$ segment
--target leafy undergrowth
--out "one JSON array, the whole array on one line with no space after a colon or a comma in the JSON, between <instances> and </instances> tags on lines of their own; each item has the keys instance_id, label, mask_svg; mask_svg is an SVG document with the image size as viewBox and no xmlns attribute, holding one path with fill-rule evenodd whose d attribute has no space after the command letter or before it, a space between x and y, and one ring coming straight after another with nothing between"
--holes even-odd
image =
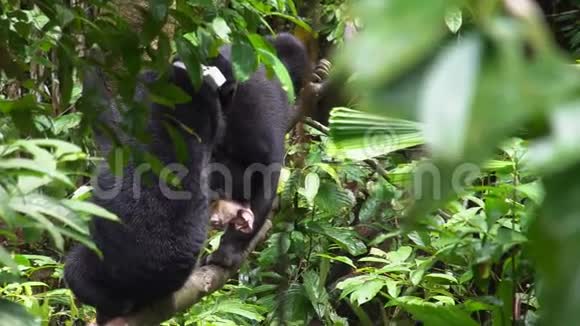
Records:
<instances>
[{"instance_id":1,"label":"leafy undergrowth","mask_svg":"<svg viewBox=\"0 0 580 326\"><path fill-rule=\"evenodd\" d=\"M527 150L525 141L516 139L505 145L494 161L487 164L461 196L425 218L420 226L407 233L404 228L404 216L411 202L410 180L413 166L419 164L421 153L414 149L396 152L377 161L386 171L378 172L365 163L334 160L325 153L328 137L314 130L315 139L304 148L291 148L291 154L307 153L304 167L287 169L281 188L282 208L275 218L275 228L267 242L244 266L235 285L207 299L193 311L207 317L208 310L233 324L261 322L265 324L276 324L283 320L291 324L302 325L318 321L327 325L370 324L419 320L429 325L511 324L511 320L520 320L529 325L535 322L538 308L529 254L525 249L528 242L526 233L543 197L541 183L519 165ZM232 303L232 297L237 298L231 311L223 303ZM407 156L419 157L417 161Z\"/></svg>"},{"instance_id":2,"label":"leafy undergrowth","mask_svg":"<svg viewBox=\"0 0 580 326\"><path fill-rule=\"evenodd\" d=\"M377 322L422 320L428 324L466 325L492 322L509 324L514 319L534 323L538 307L529 255L526 250L528 227L543 199L542 184L521 162L528 150L526 141L514 139L503 146L494 160L486 163L460 197L423 219L420 226L405 230L405 215L413 202L413 170L425 160L424 150L417 146L394 151L374 159L375 165L368 162L339 159L328 154L328 147L334 155L340 147L322 130L308 128L310 141L305 144L290 144L288 152L288 163L283 172L279 189L281 207L274 220L274 228L265 244L244 264L236 280L166 324L231 325L276 324L283 320L291 324L302 325L316 321L336 325L357 324L370 325ZM3 270L1 293L3 298L19 303L34 317L69 324L74 320L90 320L94 312L90 307L77 306L71 293L62 282L62 265L48 242L40 240L39 244L25 249L31 254L17 254ZM59 217L66 210L67 223L74 223L80 204L69 211L72 201L50 202L37 195L31 187L29 192L20 187L18 193L29 193L23 213L42 221L39 216ZM24 248L24 243L39 235L32 225L19 233L3 232L4 242L10 248ZM47 176L40 179L19 175L19 186L31 185L44 186ZM29 143L13 150L40 150ZM297 156L304 156L303 167L294 166ZM215 246L220 234L213 232L210 247ZM59 228L55 227L53 242L59 243ZM10 268L17 268L20 278L11 273ZM389 141L398 136L396 131L389 134ZM350 147L337 156L348 156ZM40 158L31 155L31 165ZM4 206L12 210L23 206ZM55 179L66 177L53 173ZM358 112L341 110L360 116ZM84 213L101 213L88 210Z\"/></svg>"}]
</instances>

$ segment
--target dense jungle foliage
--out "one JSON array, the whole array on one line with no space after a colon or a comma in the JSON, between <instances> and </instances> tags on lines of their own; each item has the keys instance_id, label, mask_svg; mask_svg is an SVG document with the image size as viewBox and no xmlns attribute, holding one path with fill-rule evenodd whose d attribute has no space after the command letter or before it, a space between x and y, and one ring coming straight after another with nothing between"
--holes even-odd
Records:
<instances>
[{"instance_id":1,"label":"dense jungle foliage","mask_svg":"<svg viewBox=\"0 0 580 326\"><path fill-rule=\"evenodd\" d=\"M300 89L293 90L284 67L262 36L288 30L307 44L313 66L323 57L331 62L330 77L333 83L288 135L286 162L278 188L279 202L269 234L225 286L162 325L479 325L577 325L580 313L580 181L580 2L573 0L534 1L530 0L152 0L139 2L147 8L135 11L131 1L73 0L0 0L0 325L83 325L94 320L94 309L78 303L62 281L64 255L75 241L92 247L87 223L92 216L115 219L114 215L91 203L91 176L98 161L115 159L97 155L90 127L96 115L82 98L82 72L89 65L101 66L124 100L130 101L139 70L162 68L177 54L185 63L193 81L201 81L200 63L213 56L222 44L231 44L236 78L246 80L261 63L300 101ZM125 117L127 131L139 136L143 131L143 112L136 108ZM153 100L171 104L181 95L172 88L151 89ZM101 62L86 54L94 44L106 50ZM206 251L214 251L221 233L212 230Z\"/></svg>"}]
</instances>

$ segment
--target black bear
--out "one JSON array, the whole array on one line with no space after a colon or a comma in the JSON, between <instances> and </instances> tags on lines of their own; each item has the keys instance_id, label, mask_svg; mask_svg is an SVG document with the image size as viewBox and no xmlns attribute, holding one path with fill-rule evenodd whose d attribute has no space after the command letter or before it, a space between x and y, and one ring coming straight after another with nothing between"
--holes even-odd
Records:
<instances>
[{"instance_id":1,"label":"black bear","mask_svg":"<svg viewBox=\"0 0 580 326\"><path fill-rule=\"evenodd\" d=\"M230 104L223 108L226 125L223 140L215 147L212 160L214 171L211 175L211 188L221 200L217 213L212 216L212 224L225 224L229 222L235 226L228 228L222 238L219 249L208 258L207 262L229 267L240 263L244 252L253 236L262 226L271 209L275 198L280 173L285 153L284 138L295 111L291 107L288 97L277 78L269 79L264 67L260 67L248 80L229 88L235 90ZM306 76L310 70L308 57L304 45L290 34L284 33L268 39L276 50L278 56L287 68L297 94L303 84ZM220 206L224 212L237 210L237 217L218 216ZM227 46L219 51L227 59L231 59L231 48Z\"/></svg>"},{"instance_id":2,"label":"black bear","mask_svg":"<svg viewBox=\"0 0 580 326\"><path fill-rule=\"evenodd\" d=\"M97 323L101 324L116 317L125 316L158 299L165 297L181 287L193 269L206 236L206 229L210 214L227 214L218 209L210 213L208 186L214 191L212 199L229 205L240 218L221 217L222 223L236 226L226 231L219 249L207 261L227 267L240 263L242 255L254 233L261 227L271 208L275 195L284 154L284 138L292 113L288 97L277 80L267 78L265 70L262 66L249 80L239 83L234 80L231 64L231 49L226 45L209 65L217 68L220 81L216 84L211 71L199 90L194 90L183 63L176 61L170 69L169 82L179 87L192 97L190 102L178 104L173 108L149 102L146 85L157 81L160 77L152 72L144 73L136 92L136 101L149 106L148 132L152 140L149 144L142 144L117 130L123 144L153 154L166 166L180 163L167 125L178 131L187 148L186 174L182 174L181 183L187 197L173 191L152 171L145 172L131 160L123 170L122 177L115 176L106 164L99 167L94 201L119 216L121 223L95 218L91 221L91 236L103 255L103 259L85 246L76 246L68 255L65 267L65 281L81 302L97 307ZM299 41L289 34L281 34L270 40L289 72L296 91L300 89L309 64L305 49ZM85 76L84 89L87 95L108 109L100 120L114 129L121 119L118 109L105 89L105 83L98 71L91 71ZM97 143L106 151L111 148L108 136L96 132ZM154 181L147 184L141 182L142 177Z\"/></svg>"},{"instance_id":3,"label":"black bear","mask_svg":"<svg viewBox=\"0 0 580 326\"><path fill-rule=\"evenodd\" d=\"M168 82L180 88L192 98L186 103L176 104L174 108L150 102L146 85L159 81L163 76L153 72L142 73L135 95L136 101L150 108L147 129L152 141L144 145L130 136L121 136L122 142L135 150L152 154L165 166L180 164L184 167L178 192L149 169L145 169L132 160L123 168L121 176L116 176L105 162L98 168L93 202L118 215L120 223L94 217L89 225L92 238L103 255L102 259L93 251L82 245L73 248L67 257L64 274L66 283L81 302L97 307L97 323L102 324L114 318L135 312L145 305L170 294L182 286L194 267L205 240L209 213L208 182L206 173L214 145L220 137L223 124L221 104L225 97L212 81L205 80L199 90L195 91L183 63L175 62L168 71ZM105 88L105 81L98 70L88 71L84 79L84 91L86 96L98 101L107 108L100 118L102 123L109 124L114 130L120 119L117 108ZM179 160L169 128L179 134L185 145L187 161ZM106 151L110 149L110 143L102 133L96 132L97 143ZM226 60L221 56L213 61L220 65L219 69L225 71L231 68ZM147 178L150 182L140 182Z\"/></svg>"}]
</instances>

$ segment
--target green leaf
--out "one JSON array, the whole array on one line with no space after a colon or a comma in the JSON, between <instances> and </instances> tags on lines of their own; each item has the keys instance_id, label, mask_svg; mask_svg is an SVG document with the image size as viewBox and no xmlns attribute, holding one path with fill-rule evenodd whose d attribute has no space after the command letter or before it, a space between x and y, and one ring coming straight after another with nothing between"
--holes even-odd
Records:
<instances>
[{"instance_id":1,"label":"green leaf","mask_svg":"<svg viewBox=\"0 0 580 326\"><path fill-rule=\"evenodd\" d=\"M462 25L462 12L460 8L456 7L453 7L448 9L445 15L445 22L447 26L452 33L457 33L461 27Z\"/></svg>"},{"instance_id":2,"label":"green leaf","mask_svg":"<svg viewBox=\"0 0 580 326\"><path fill-rule=\"evenodd\" d=\"M91 193L93 189L91 186L86 185L82 185L74 191L72 195L71 194L71 199L76 200L86 200L91 197Z\"/></svg>"},{"instance_id":3,"label":"green leaf","mask_svg":"<svg viewBox=\"0 0 580 326\"><path fill-rule=\"evenodd\" d=\"M387 279L385 282L385 283L387 287L387 291L390 296L394 298L396 298L398 297L400 293L401 287L399 287L397 282L396 281L391 279Z\"/></svg>"},{"instance_id":4,"label":"green leaf","mask_svg":"<svg viewBox=\"0 0 580 326\"><path fill-rule=\"evenodd\" d=\"M162 123L168 133L171 139L177 158L180 163L185 164L189 157L187 146L184 138L182 134L177 127L169 123Z\"/></svg>"},{"instance_id":5,"label":"green leaf","mask_svg":"<svg viewBox=\"0 0 580 326\"><path fill-rule=\"evenodd\" d=\"M283 89L287 94L289 102L293 103L295 99L295 91L293 85L292 80L288 71L282 61L272 52L264 48L257 48L256 51L259 56L261 62L265 64L266 68L271 68L274 73L280 82Z\"/></svg>"},{"instance_id":6,"label":"green leaf","mask_svg":"<svg viewBox=\"0 0 580 326\"><path fill-rule=\"evenodd\" d=\"M339 56L339 64L348 67L351 72L355 72L360 80L358 84L360 90L372 89L391 80L422 59L444 37L443 18L449 2L444 0L423 1L419 0L404 0L376 1L367 0L357 2L355 16L360 17L361 21L369 22L364 29Z\"/></svg>"},{"instance_id":7,"label":"green leaf","mask_svg":"<svg viewBox=\"0 0 580 326\"><path fill-rule=\"evenodd\" d=\"M248 39L253 48L257 50L259 49L272 53L276 53L276 49L274 47L271 42L267 41L262 35L253 33L247 36Z\"/></svg>"},{"instance_id":8,"label":"green leaf","mask_svg":"<svg viewBox=\"0 0 580 326\"><path fill-rule=\"evenodd\" d=\"M377 271L377 273L382 274L388 274L395 273L404 274L409 273L411 272L409 263L393 263L386 265L381 268Z\"/></svg>"},{"instance_id":9,"label":"green leaf","mask_svg":"<svg viewBox=\"0 0 580 326\"><path fill-rule=\"evenodd\" d=\"M498 219L507 214L511 207L510 203L505 200L507 199L500 195L498 197L491 195L486 198L485 204L485 208L487 227L489 230L493 226Z\"/></svg>"},{"instance_id":10,"label":"green leaf","mask_svg":"<svg viewBox=\"0 0 580 326\"><path fill-rule=\"evenodd\" d=\"M53 132L55 135L59 135L64 132L70 132L71 129L78 127L81 121L82 117L82 112L72 112L63 115L55 119L53 126Z\"/></svg>"},{"instance_id":11,"label":"green leaf","mask_svg":"<svg viewBox=\"0 0 580 326\"><path fill-rule=\"evenodd\" d=\"M475 91L480 62L481 43L479 39L471 36L445 50L434 63L423 84L419 107L421 120L424 124L423 131L434 157L449 161L454 161L461 158L464 151L466 135L470 118L471 105Z\"/></svg>"},{"instance_id":12,"label":"green leaf","mask_svg":"<svg viewBox=\"0 0 580 326\"><path fill-rule=\"evenodd\" d=\"M455 305L455 301L453 297L440 295L436 295L431 297L431 299L433 299L437 300L437 302L443 305L451 306Z\"/></svg>"},{"instance_id":13,"label":"green leaf","mask_svg":"<svg viewBox=\"0 0 580 326\"><path fill-rule=\"evenodd\" d=\"M382 221L394 215L391 202L395 197L395 188L387 182L382 181L369 188L370 195L363 204L359 213L359 218L361 222L367 223L377 221Z\"/></svg>"},{"instance_id":14,"label":"green leaf","mask_svg":"<svg viewBox=\"0 0 580 326\"><path fill-rule=\"evenodd\" d=\"M433 142L435 161L419 164L415 174L415 184L421 186L414 192L421 195L408 213L409 218L406 222L412 224L438 205L454 196L461 195L481 173L479 166L505 138L530 112L520 99L524 97L521 81L524 67L521 62L517 61L515 55L520 55L514 42L506 40L503 51L510 55L487 56L483 58L476 90L467 107L462 107L463 100L457 101L456 109L467 109L468 112L460 114L461 118L455 119L459 132L443 131L434 114L430 114L431 130L430 134L437 138ZM448 53L466 56L468 52L474 51L475 45L464 47L457 45L455 49ZM459 88L459 99L465 99L470 92L470 87ZM451 98L458 92L455 86L443 89ZM471 60L465 59L463 63L468 70ZM445 65L456 64L444 59ZM469 82L469 76L465 75L465 82ZM437 109L429 105L432 109L434 113ZM444 100L446 95L440 95ZM502 119L496 118L502 115ZM433 178L434 172L437 177ZM501 88L501 95L498 93Z\"/></svg>"},{"instance_id":15,"label":"green leaf","mask_svg":"<svg viewBox=\"0 0 580 326\"><path fill-rule=\"evenodd\" d=\"M74 62L70 55L74 46L69 35L64 35L60 40L57 50L58 66L58 74L60 97L60 105L62 110L67 109L71 103L72 94L74 82L74 68L73 64Z\"/></svg>"},{"instance_id":16,"label":"green leaf","mask_svg":"<svg viewBox=\"0 0 580 326\"><path fill-rule=\"evenodd\" d=\"M580 137L574 131L577 125L580 121L580 102L579 100L568 103L558 105L552 113L550 118L551 126L553 132L550 136L534 141L530 146L529 151L524 158L524 164L537 173L553 173L565 169L571 165L575 164L580 158Z\"/></svg>"},{"instance_id":17,"label":"green leaf","mask_svg":"<svg viewBox=\"0 0 580 326\"><path fill-rule=\"evenodd\" d=\"M293 102L295 98L295 91L293 87L292 81L286 67L276 54L275 56L276 51L270 42L267 42L260 34L249 34L248 39L255 50L261 63L264 64L268 73L274 73L282 85L282 87L286 92L290 103Z\"/></svg>"},{"instance_id":18,"label":"green leaf","mask_svg":"<svg viewBox=\"0 0 580 326\"><path fill-rule=\"evenodd\" d=\"M57 165L57 164L50 152L38 146L30 141L18 141L13 144L18 145L32 155L34 161L43 166L48 170L55 170Z\"/></svg>"},{"instance_id":19,"label":"green leaf","mask_svg":"<svg viewBox=\"0 0 580 326\"><path fill-rule=\"evenodd\" d=\"M507 160L488 160L483 163L482 168L487 170L494 171L499 171L503 170L512 171L514 170L514 162Z\"/></svg>"},{"instance_id":20,"label":"green leaf","mask_svg":"<svg viewBox=\"0 0 580 326\"><path fill-rule=\"evenodd\" d=\"M326 163L318 162L313 165L313 166L317 167L324 171L325 172L339 185L341 184L340 179L336 170L330 165Z\"/></svg>"},{"instance_id":21,"label":"green leaf","mask_svg":"<svg viewBox=\"0 0 580 326\"><path fill-rule=\"evenodd\" d=\"M580 301L576 287L571 285L576 283L580 274L580 214L580 172L580 163L567 169L543 178L546 194L542 209L533 222L530 233L530 244L541 286L539 289L538 298L542 305L541 324L546 325L572 325L578 320L578 309Z\"/></svg>"},{"instance_id":22,"label":"green leaf","mask_svg":"<svg viewBox=\"0 0 580 326\"><path fill-rule=\"evenodd\" d=\"M411 247L409 246L401 246L401 247L396 250L398 251L392 251L387 253L387 259L388 259L393 262L403 262L407 260L411 255L413 251Z\"/></svg>"},{"instance_id":23,"label":"green leaf","mask_svg":"<svg viewBox=\"0 0 580 326\"><path fill-rule=\"evenodd\" d=\"M439 282L443 281L443 283L445 283L458 284L458 283L457 279L453 276L448 274L440 273L430 273L425 276L425 278L427 278L439 281Z\"/></svg>"},{"instance_id":24,"label":"green leaf","mask_svg":"<svg viewBox=\"0 0 580 326\"><path fill-rule=\"evenodd\" d=\"M428 232L426 231L412 231L407 234L407 237L417 245L417 246L422 247L426 247L430 245L431 243L431 239Z\"/></svg>"},{"instance_id":25,"label":"green leaf","mask_svg":"<svg viewBox=\"0 0 580 326\"><path fill-rule=\"evenodd\" d=\"M8 267L12 273L17 274L19 271L18 266L14 261L12 258L10 253L2 246L0 246L0 263ZM1 312L1 307L0 310Z\"/></svg>"},{"instance_id":26,"label":"green leaf","mask_svg":"<svg viewBox=\"0 0 580 326\"><path fill-rule=\"evenodd\" d=\"M375 279L377 280L371 280L366 282L362 285L355 291L351 295L351 300L356 302L359 306L369 301L376 296L381 289L385 286L384 282L381 280Z\"/></svg>"},{"instance_id":27,"label":"green leaf","mask_svg":"<svg viewBox=\"0 0 580 326\"><path fill-rule=\"evenodd\" d=\"M330 128L329 136L331 141L328 145L327 151L329 155L342 159L362 160L384 155L398 150L415 146L423 143L424 139L420 130L420 124L410 121L383 117L346 108L335 108L331 111L329 120Z\"/></svg>"},{"instance_id":28,"label":"green leaf","mask_svg":"<svg viewBox=\"0 0 580 326\"><path fill-rule=\"evenodd\" d=\"M265 16L275 16L280 17L286 19L290 21L296 25L302 28L306 31L310 33L312 33L312 28L305 22L299 18L294 16L289 15L278 12L272 12Z\"/></svg>"},{"instance_id":29,"label":"green leaf","mask_svg":"<svg viewBox=\"0 0 580 326\"><path fill-rule=\"evenodd\" d=\"M37 326L41 325L40 320L37 318L29 314L23 306L13 302L4 299L0 299L0 319L3 324L13 326Z\"/></svg>"},{"instance_id":30,"label":"green leaf","mask_svg":"<svg viewBox=\"0 0 580 326\"><path fill-rule=\"evenodd\" d=\"M324 286L320 284L320 280L318 274L310 269L303 274L303 283L304 291L307 295L315 311L320 318L324 318L325 316L326 309L330 304L328 300L328 294Z\"/></svg>"},{"instance_id":31,"label":"green leaf","mask_svg":"<svg viewBox=\"0 0 580 326\"><path fill-rule=\"evenodd\" d=\"M501 309L494 309L492 314L493 320L493 325L508 325L512 324L513 304L514 300L513 296L515 293L514 282L508 279L505 279L500 282L496 295L501 301Z\"/></svg>"},{"instance_id":32,"label":"green leaf","mask_svg":"<svg viewBox=\"0 0 580 326\"><path fill-rule=\"evenodd\" d=\"M62 199L61 202L63 204L67 207L77 212L81 212L100 217L113 221L119 221L119 219L116 215L97 205L93 203L79 200L74 200Z\"/></svg>"},{"instance_id":33,"label":"green leaf","mask_svg":"<svg viewBox=\"0 0 580 326\"><path fill-rule=\"evenodd\" d=\"M10 200L10 207L15 210L23 214L41 214L50 216L71 227L76 231L83 234L88 234L88 231L86 227L76 214L67 207L62 205L52 198L38 194L30 194L24 197L12 197Z\"/></svg>"},{"instance_id":34,"label":"green leaf","mask_svg":"<svg viewBox=\"0 0 580 326\"><path fill-rule=\"evenodd\" d=\"M58 231L55 225L48 219L41 214L33 210L27 210L26 213L28 216L35 220L49 233L53 240L57 249L64 250L64 240L62 236Z\"/></svg>"},{"instance_id":35,"label":"green leaf","mask_svg":"<svg viewBox=\"0 0 580 326\"><path fill-rule=\"evenodd\" d=\"M366 247L363 241L359 239L357 234L352 229L335 227L328 224L324 225L317 222L310 222L305 225L309 231L318 233L328 237L340 246L346 250L352 255L360 255L366 252Z\"/></svg>"},{"instance_id":36,"label":"green leaf","mask_svg":"<svg viewBox=\"0 0 580 326\"><path fill-rule=\"evenodd\" d=\"M494 306L488 303L476 300L471 300L471 299L464 302L463 305L466 311L471 312L482 311L486 311L493 310Z\"/></svg>"},{"instance_id":37,"label":"green leaf","mask_svg":"<svg viewBox=\"0 0 580 326\"><path fill-rule=\"evenodd\" d=\"M178 189L181 189L182 186L181 181L175 173L175 171L169 170L165 170L165 165L160 159L160 158L149 152L146 152L144 155L145 162L146 162L150 165L152 170L161 180L169 185Z\"/></svg>"},{"instance_id":38,"label":"green leaf","mask_svg":"<svg viewBox=\"0 0 580 326\"><path fill-rule=\"evenodd\" d=\"M258 66L258 61L253 47L249 44L240 40L236 40L232 45L232 60L233 68L236 79L240 82L247 81L254 72Z\"/></svg>"},{"instance_id":39,"label":"green leaf","mask_svg":"<svg viewBox=\"0 0 580 326\"><path fill-rule=\"evenodd\" d=\"M389 264L389 260L381 258L373 257L364 257L360 259L359 258L359 262L372 262L376 263Z\"/></svg>"},{"instance_id":40,"label":"green leaf","mask_svg":"<svg viewBox=\"0 0 580 326\"><path fill-rule=\"evenodd\" d=\"M414 316L415 321L416 320L422 321L424 325L429 326L477 326L479 324L470 318L469 314L454 306L444 306L418 305L404 304L403 307Z\"/></svg>"},{"instance_id":41,"label":"green leaf","mask_svg":"<svg viewBox=\"0 0 580 326\"><path fill-rule=\"evenodd\" d=\"M530 183L522 184L516 186L516 190L526 196L536 204L541 205L545 196L545 193L543 185L540 181L535 181Z\"/></svg>"},{"instance_id":42,"label":"green leaf","mask_svg":"<svg viewBox=\"0 0 580 326\"><path fill-rule=\"evenodd\" d=\"M63 235L74 240L82 244L99 255L102 258L102 254L96 246L92 240L89 235L89 232L78 232L74 230L63 228L57 226L58 231Z\"/></svg>"},{"instance_id":43,"label":"green leaf","mask_svg":"<svg viewBox=\"0 0 580 326\"><path fill-rule=\"evenodd\" d=\"M417 259L416 260L417 267L411 271L410 277L411 283L415 286L419 285L419 284L423 279L426 272L432 267L436 260L432 257L430 258L425 260L421 260Z\"/></svg>"},{"instance_id":44,"label":"green leaf","mask_svg":"<svg viewBox=\"0 0 580 326\"><path fill-rule=\"evenodd\" d=\"M176 49L180 58L184 63L186 67L193 85L197 88L201 87L202 81L202 75L200 63L200 59L196 48L191 44L189 40L182 36L179 36L175 38Z\"/></svg>"},{"instance_id":45,"label":"green leaf","mask_svg":"<svg viewBox=\"0 0 580 326\"><path fill-rule=\"evenodd\" d=\"M317 174L315 173L310 173L306 176L305 181L305 183L304 190L301 192L305 197L310 204L312 204L318 192L320 185L320 180Z\"/></svg>"},{"instance_id":46,"label":"green leaf","mask_svg":"<svg viewBox=\"0 0 580 326\"><path fill-rule=\"evenodd\" d=\"M321 211L331 214L338 214L345 209L353 207L355 200L353 193L349 190L341 187L343 186L331 181L322 179L318 192L315 198L314 205Z\"/></svg>"},{"instance_id":47,"label":"green leaf","mask_svg":"<svg viewBox=\"0 0 580 326\"><path fill-rule=\"evenodd\" d=\"M191 101L191 96L179 87L170 83L159 81L161 82L152 83L147 85L151 97L154 103L155 102L166 106L173 107L177 104L187 103Z\"/></svg>"},{"instance_id":48,"label":"green leaf","mask_svg":"<svg viewBox=\"0 0 580 326\"><path fill-rule=\"evenodd\" d=\"M497 232L497 236L496 240L498 244L502 245L504 253L506 252L512 247L516 245L523 244L527 243L528 241L527 237L523 234L519 232L506 228L500 228Z\"/></svg>"},{"instance_id":49,"label":"green leaf","mask_svg":"<svg viewBox=\"0 0 580 326\"><path fill-rule=\"evenodd\" d=\"M217 16L212 22L212 27L216 35L223 40L227 42L229 42L229 36L231 32L231 30L228 26L227 22L221 17Z\"/></svg>"},{"instance_id":50,"label":"green leaf","mask_svg":"<svg viewBox=\"0 0 580 326\"><path fill-rule=\"evenodd\" d=\"M53 155L58 158L60 158L65 155L72 154L82 153L82 149L78 146L74 144L60 140L56 139L33 139L29 140L26 140L26 142L29 142L37 146L46 147L52 147L55 151Z\"/></svg>"},{"instance_id":51,"label":"green leaf","mask_svg":"<svg viewBox=\"0 0 580 326\"><path fill-rule=\"evenodd\" d=\"M123 169L128 163L131 156L131 149L127 146L123 146L121 147L116 147L107 154L107 162L109 167L115 176L119 176L123 174Z\"/></svg>"},{"instance_id":52,"label":"green leaf","mask_svg":"<svg viewBox=\"0 0 580 326\"><path fill-rule=\"evenodd\" d=\"M67 186L74 187L73 183L69 179L68 177L60 172L48 169L37 162L32 160L15 158L16 159L12 159L0 160L0 170L18 170L23 169L44 174L67 185Z\"/></svg>"},{"instance_id":53,"label":"green leaf","mask_svg":"<svg viewBox=\"0 0 580 326\"><path fill-rule=\"evenodd\" d=\"M4 113L8 113L22 111L26 111L38 108L38 104L33 94L28 94L16 100L6 100L0 99L0 112Z\"/></svg>"},{"instance_id":54,"label":"green leaf","mask_svg":"<svg viewBox=\"0 0 580 326\"><path fill-rule=\"evenodd\" d=\"M264 318L258 311L259 306L248 304L243 303L235 300L228 300L220 303L217 307L216 312L221 312L236 315L255 321L262 321Z\"/></svg>"},{"instance_id":55,"label":"green leaf","mask_svg":"<svg viewBox=\"0 0 580 326\"><path fill-rule=\"evenodd\" d=\"M336 261L341 262L350 266L354 268L356 268L356 267L351 259L345 256L334 256L326 254L317 254L317 256L321 257L326 258L332 261Z\"/></svg>"},{"instance_id":56,"label":"green leaf","mask_svg":"<svg viewBox=\"0 0 580 326\"><path fill-rule=\"evenodd\" d=\"M56 11L56 17L60 26L63 27L67 26L70 22L72 22L75 17L74 12L60 4L57 4L53 7Z\"/></svg>"},{"instance_id":57,"label":"green leaf","mask_svg":"<svg viewBox=\"0 0 580 326\"><path fill-rule=\"evenodd\" d=\"M355 303L359 305L359 306L373 299L385 285L385 280L377 277L365 275L363 276L349 278L338 283L336 288L344 290L341 297L346 297L344 296L350 295L350 300Z\"/></svg>"},{"instance_id":58,"label":"green leaf","mask_svg":"<svg viewBox=\"0 0 580 326\"><path fill-rule=\"evenodd\" d=\"M384 251L378 248L374 248L374 247L369 250L369 255L380 257L387 258L388 256L387 252Z\"/></svg>"}]
</instances>

